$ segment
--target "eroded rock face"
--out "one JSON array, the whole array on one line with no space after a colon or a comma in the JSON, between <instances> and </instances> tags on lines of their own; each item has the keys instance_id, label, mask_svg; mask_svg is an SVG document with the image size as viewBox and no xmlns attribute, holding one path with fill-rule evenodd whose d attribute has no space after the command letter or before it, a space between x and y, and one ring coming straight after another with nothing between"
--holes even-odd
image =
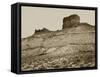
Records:
<instances>
[{"instance_id":1,"label":"eroded rock face","mask_svg":"<svg viewBox=\"0 0 100 77\"><path fill-rule=\"evenodd\" d=\"M68 17L64 17L63 22L63 29L71 27L76 26L80 23L80 17L78 15L74 14L72 15L71 15Z\"/></svg>"}]
</instances>

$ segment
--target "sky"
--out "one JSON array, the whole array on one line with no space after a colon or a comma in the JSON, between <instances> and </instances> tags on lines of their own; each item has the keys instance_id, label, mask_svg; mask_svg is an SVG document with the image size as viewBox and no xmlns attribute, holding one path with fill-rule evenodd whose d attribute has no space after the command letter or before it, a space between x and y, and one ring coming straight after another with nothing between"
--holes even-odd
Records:
<instances>
[{"instance_id":1,"label":"sky","mask_svg":"<svg viewBox=\"0 0 100 77\"><path fill-rule=\"evenodd\" d=\"M35 30L36 28L36 30L46 28L52 31L60 30L62 29L63 19L64 17L74 14L76 14L80 16L80 22L86 22L90 24L95 26L95 11L93 10L86 10L70 9L66 9L54 8L50 8L36 7L26 6L22 6L21 9L21 28L22 26L21 30L22 28L21 33L21 38L25 38L34 34Z\"/></svg>"}]
</instances>

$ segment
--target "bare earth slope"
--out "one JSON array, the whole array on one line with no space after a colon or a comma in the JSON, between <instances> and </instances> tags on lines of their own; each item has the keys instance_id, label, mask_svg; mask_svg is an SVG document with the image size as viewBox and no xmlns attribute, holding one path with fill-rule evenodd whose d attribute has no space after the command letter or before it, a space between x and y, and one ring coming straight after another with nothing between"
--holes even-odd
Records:
<instances>
[{"instance_id":1,"label":"bare earth slope","mask_svg":"<svg viewBox=\"0 0 100 77\"><path fill-rule=\"evenodd\" d=\"M74 27L68 28L62 30L56 31L51 31L36 33L33 35L27 38L22 39L22 64L21 62L22 69L23 71L28 70L34 70L51 69L69 68L92 67L95 66L95 27L92 26L85 23L81 24L78 24L80 25Z\"/></svg>"}]
</instances>

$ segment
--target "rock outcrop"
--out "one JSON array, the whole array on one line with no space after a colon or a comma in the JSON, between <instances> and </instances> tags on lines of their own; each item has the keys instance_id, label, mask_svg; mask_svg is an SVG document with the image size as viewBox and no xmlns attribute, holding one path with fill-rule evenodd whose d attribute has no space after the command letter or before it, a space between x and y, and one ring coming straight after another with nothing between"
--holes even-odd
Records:
<instances>
[{"instance_id":1,"label":"rock outcrop","mask_svg":"<svg viewBox=\"0 0 100 77\"><path fill-rule=\"evenodd\" d=\"M67 17L64 17L63 20L63 29L71 27L76 26L80 23L80 17L78 15L74 14Z\"/></svg>"},{"instance_id":2,"label":"rock outcrop","mask_svg":"<svg viewBox=\"0 0 100 77\"><path fill-rule=\"evenodd\" d=\"M40 30L35 30L36 35L38 33L50 32L48 29L44 28Z\"/></svg>"}]
</instances>

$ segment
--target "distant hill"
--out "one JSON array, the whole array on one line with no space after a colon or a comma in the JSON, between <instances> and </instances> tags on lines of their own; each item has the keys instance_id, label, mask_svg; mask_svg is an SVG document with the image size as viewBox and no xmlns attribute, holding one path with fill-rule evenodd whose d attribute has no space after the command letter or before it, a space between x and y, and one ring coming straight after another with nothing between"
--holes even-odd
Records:
<instances>
[{"instance_id":1,"label":"distant hill","mask_svg":"<svg viewBox=\"0 0 100 77\"><path fill-rule=\"evenodd\" d=\"M22 67L23 70L38 69L46 69L63 68L69 68L86 67L91 67L95 65L94 59L95 61L95 55L92 53L95 53L95 26L93 26L87 23L80 23L80 19L79 16L75 15L72 15L68 17L64 17L63 26L64 26L62 30L54 31L49 31L49 30L45 28L42 30L37 31L37 29L35 33L35 34L29 37L22 39ZM30 61L31 63L28 69L25 68L28 66L26 66ZM54 64L55 63L53 67L53 60L54 62L55 60ZM66 63L62 64L64 60L65 62ZM46 65L44 65L40 63L44 63ZM70 20L67 18L71 17ZM70 64L71 61L73 64ZM35 63L37 63L36 67L35 64ZM72 57L72 61L70 60ZM76 61L79 60L79 62ZM68 61L69 63L69 64L67 63ZM66 26L65 24L66 21ZM68 26L67 24L68 22ZM51 65L50 63L51 61ZM73 63L74 61L75 63ZM73 16L75 17L72 17ZM68 19L65 19L66 18ZM39 62L40 61L42 62Z\"/></svg>"}]
</instances>

